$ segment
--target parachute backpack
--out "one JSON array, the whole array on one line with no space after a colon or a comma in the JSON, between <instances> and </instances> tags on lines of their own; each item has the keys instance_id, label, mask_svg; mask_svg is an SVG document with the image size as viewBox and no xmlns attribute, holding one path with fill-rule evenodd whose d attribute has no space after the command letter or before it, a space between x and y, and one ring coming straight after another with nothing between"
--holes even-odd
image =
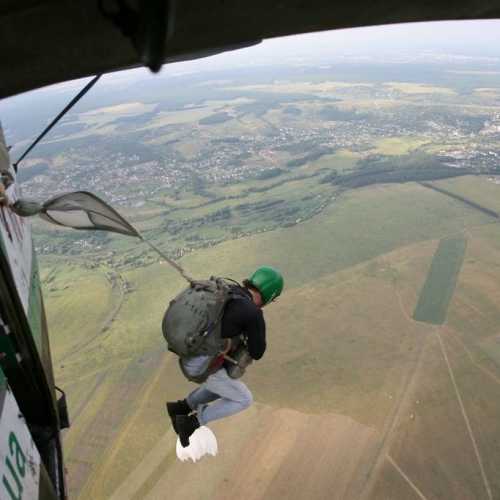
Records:
<instances>
[{"instance_id":1,"label":"parachute backpack","mask_svg":"<svg viewBox=\"0 0 500 500\"><path fill-rule=\"evenodd\" d=\"M198 383L204 382L212 372L210 369L213 361L224 351L227 340L221 337L221 322L225 307L228 301L235 298L242 298L242 294L238 292L238 286L222 278L212 277L208 280L192 281L190 285L171 301L162 321L162 330L169 350L178 355L181 370L188 380ZM197 361L197 369L193 372L188 367L193 361Z\"/></svg>"}]
</instances>

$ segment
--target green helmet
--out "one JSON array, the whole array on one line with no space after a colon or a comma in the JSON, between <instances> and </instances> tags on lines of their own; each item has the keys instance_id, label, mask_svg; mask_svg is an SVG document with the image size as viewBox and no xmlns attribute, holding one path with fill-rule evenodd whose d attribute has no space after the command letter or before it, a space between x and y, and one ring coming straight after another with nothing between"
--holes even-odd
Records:
<instances>
[{"instance_id":1,"label":"green helmet","mask_svg":"<svg viewBox=\"0 0 500 500\"><path fill-rule=\"evenodd\" d=\"M283 277L279 271L271 267L264 266L257 269L248 280L247 283L257 289L261 295L264 305L270 302L279 296L282 292L284 285Z\"/></svg>"}]
</instances>

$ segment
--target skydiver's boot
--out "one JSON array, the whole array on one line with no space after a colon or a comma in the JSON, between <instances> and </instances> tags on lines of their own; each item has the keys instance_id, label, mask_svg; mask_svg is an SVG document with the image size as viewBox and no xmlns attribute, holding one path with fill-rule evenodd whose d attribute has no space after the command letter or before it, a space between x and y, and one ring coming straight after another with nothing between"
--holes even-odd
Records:
<instances>
[{"instance_id":1,"label":"skydiver's boot","mask_svg":"<svg viewBox=\"0 0 500 500\"><path fill-rule=\"evenodd\" d=\"M184 415L178 415L176 418L176 424L181 444L183 447L187 447L189 444L189 437L200 427L200 423L195 415L188 416Z\"/></svg>"},{"instance_id":2,"label":"skydiver's boot","mask_svg":"<svg viewBox=\"0 0 500 500\"><path fill-rule=\"evenodd\" d=\"M179 400L176 402L167 402L166 405L167 411L169 415L172 422L172 425L176 433L178 433L176 422L176 417L179 415L189 415L192 411L188 404L186 400Z\"/></svg>"}]
</instances>

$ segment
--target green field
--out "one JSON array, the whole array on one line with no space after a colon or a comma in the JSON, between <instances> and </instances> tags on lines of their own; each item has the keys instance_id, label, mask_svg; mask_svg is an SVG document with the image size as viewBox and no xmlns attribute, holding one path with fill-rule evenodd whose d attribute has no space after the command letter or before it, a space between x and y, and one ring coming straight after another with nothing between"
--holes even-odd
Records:
<instances>
[{"instance_id":1,"label":"green field","mask_svg":"<svg viewBox=\"0 0 500 500\"><path fill-rule=\"evenodd\" d=\"M486 208L496 212L500 212L500 184L495 183L486 176L476 177L466 176L462 178L444 180L435 182L436 186L443 188L449 191L472 201Z\"/></svg>"},{"instance_id":2,"label":"green field","mask_svg":"<svg viewBox=\"0 0 500 500\"><path fill-rule=\"evenodd\" d=\"M404 185L371 187L344 193L316 216L294 226L231 240L186 255L180 262L196 278L215 274L241 279L262 263L278 266L287 277L284 296L265 311L269 330L268 353L246 377L259 405L291 409L307 414L342 414L381 432L393 409L427 332L425 323L412 322L408 315L415 307L420 289L425 297L443 290L443 278L449 283L466 248L463 237L452 236L483 225L489 217L438 193L412 183ZM163 263L117 270L103 267L84 269L83 262L58 263L48 260L43 273L58 383L66 388L74 421L65 439L71 489L77 498L109 498L162 437L167 444L157 465L177 471L162 409L165 399L182 397L191 386L181 378L174 358L166 353L159 325L168 302L184 285L178 274ZM155 468L146 470L140 493L146 495L160 484L164 475ZM119 284L126 282L130 288L125 294L119 293ZM217 434L223 439L227 432L222 425ZM437 252L433 255L436 240L442 240ZM91 444L85 445L84 436L91 436ZM166 234L160 242L168 244ZM290 189L287 183L278 189ZM439 277L437 289L432 283Z\"/></svg>"},{"instance_id":3,"label":"green field","mask_svg":"<svg viewBox=\"0 0 500 500\"><path fill-rule=\"evenodd\" d=\"M408 153L428 143L428 139L411 136L409 137L397 137L385 138L377 141L373 150L373 153L377 154L394 155L400 155Z\"/></svg>"},{"instance_id":4,"label":"green field","mask_svg":"<svg viewBox=\"0 0 500 500\"><path fill-rule=\"evenodd\" d=\"M268 352L244 375L256 402L249 411L213 424L221 448L218 458L184 465L175 459L175 437L164 411L164 401L183 397L195 387L181 376L175 356L167 352L161 332L161 320L170 300L187 285L180 275L137 239L35 226L57 383L67 391L72 425L64 437L70 496L80 500L151 500L168 496L185 500L358 498L362 500L460 498L471 500L485 498L485 483L492 485L492 499L500 495L498 441L500 362L498 343L500 315L500 231L491 214L412 181L411 169L432 171L440 161L463 163L446 167L454 172L493 172L498 138L482 129L496 126L496 93L487 91L464 96L453 76L422 83L420 74L398 75L393 68L386 80L363 82L363 74L349 68L347 78L319 71L308 83L303 75L286 75L275 81L250 75L243 81L199 82L177 89L172 78L168 98L153 92L148 103L134 102L79 114L69 142L59 153L54 142L48 143L50 185L67 185L69 168L76 184L97 190L153 242L179 262L192 277L227 276L241 281L262 264L277 266L285 276L285 293L265 310ZM482 175L436 181L435 185L492 210L500 210L498 185ZM377 184L336 184L332 180L375 176ZM377 177L377 171L402 173L401 183L383 184L390 176ZM482 170L469 165L478 156Z\"/></svg>"},{"instance_id":5,"label":"green field","mask_svg":"<svg viewBox=\"0 0 500 500\"><path fill-rule=\"evenodd\" d=\"M433 258L430 270L423 288L420 295L413 317L417 321L422 321L437 325L445 323L448 307L453 295L464 257L467 243L465 237L454 237L441 240L438 248Z\"/></svg>"}]
</instances>

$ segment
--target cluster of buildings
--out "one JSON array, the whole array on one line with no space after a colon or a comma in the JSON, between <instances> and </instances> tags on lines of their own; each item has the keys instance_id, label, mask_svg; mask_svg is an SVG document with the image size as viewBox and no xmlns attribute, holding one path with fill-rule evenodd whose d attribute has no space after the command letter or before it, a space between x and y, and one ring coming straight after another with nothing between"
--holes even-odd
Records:
<instances>
[{"instance_id":1,"label":"cluster of buildings","mask_svg":"<svg viewBox=\"0 0 500 500\"><path fill-rule=\"evenodd\" d=\"M491 116L479 134L468 134L458 125L454 126L434 120L411 119L395 112L395 119L390 120L373 110L347 121L338 121L321 119L313 120L305 127L303 118L292 119L275 126L264 120L254 133L240 133L237 128L232 136L213 139L214 133L204 135L196 128L186 128L185 141L198 141L191 155L184 157L174 143L162 149L155 145L148 154L111 150L100 147L100 141L93 147L92 140L80 148L70 148L59 155L57 159L43 159L52 166L46 174L31 178L23 187L25 196L43 200L61 192L86 190L96 193L114 206L139 207L158 197L182 191L196 191L203 196L213 184L223 185L258 178L259 174L269 169L286 168L287 160L298 159L325 148L355 151L369 150L376 139L409 136L427 137L435 143L451 143L457 146L443 148L438 154L448 157L453 166L490 169L497 166L500 153L488 144L500 133L500 116ZM180 257L195 246L217 244L219 240L193 242L193 246L176 249L176 257ZM75 251L85 252L89 243L83 238L75 244ZM40 248L48 253L53 249L45 244ZM161 151L156 159L151 151ZM143 150L149 146L145 142L139 149ZM302 214L294 223L303 221ZM247 234L243 228L241 235Z\"/></svg>"}]
</instances>

